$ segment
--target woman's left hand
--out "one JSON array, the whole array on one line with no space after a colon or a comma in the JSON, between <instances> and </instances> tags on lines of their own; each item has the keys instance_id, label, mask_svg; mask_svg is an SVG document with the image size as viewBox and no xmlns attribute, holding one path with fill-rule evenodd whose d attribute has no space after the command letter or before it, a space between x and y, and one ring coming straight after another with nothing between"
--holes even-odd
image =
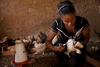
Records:
<instances>
[{"instance_id":1,"label":"woman's left hand","mask_svg":"<svg viewBox=\"0 0 100 67\"><path fill-rule=\"evenodd\" d=\"M74 47L78 49L83 48L83 46L79 41L75 43L77 44L74 45Z\"/></svg>"}]
</instances>

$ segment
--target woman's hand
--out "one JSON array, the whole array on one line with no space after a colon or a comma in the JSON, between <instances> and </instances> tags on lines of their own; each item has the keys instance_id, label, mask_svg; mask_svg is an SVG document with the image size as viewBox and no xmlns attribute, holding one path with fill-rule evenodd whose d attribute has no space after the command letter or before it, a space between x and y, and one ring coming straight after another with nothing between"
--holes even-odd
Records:
<instances>
[{"instance_id":1,"label":"woman's hand","mask_svg":"<svg viewBox=\"0 0 100 67\"><path fill-rule=\"evenodd\" d=\"M63 44L59 44L59 46L55 46L56 51L61 52L65 49L65 46Z\"/></svg>"},{"instance_id":2,"label":"woman's hand","mask_svg":"<svg viewBox=\"0 0 100 67\"><path fill-rule=\"evenodd\" d=\"M79 41L75 43L77 44L74 45L75 48L79 49L84 47L83 44L82 45Z\"/></svg>"}]
</instances>

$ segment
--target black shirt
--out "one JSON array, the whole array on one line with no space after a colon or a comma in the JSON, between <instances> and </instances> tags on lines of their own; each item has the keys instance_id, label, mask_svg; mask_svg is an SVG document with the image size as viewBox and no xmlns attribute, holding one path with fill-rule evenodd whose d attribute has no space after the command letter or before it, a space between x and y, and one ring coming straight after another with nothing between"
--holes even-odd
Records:
<instances>
[{"instance_id":1,"label":"black shirt","mask_svg":"<svg viewBox=\"0 0 100 67\"><path fill-rule=\"evenodd\" d=\"M74 32L72 33L73 32L68 32L64 25L63 20L62 22L61 18L56 19L51 28L51 30L55 32L59 32L61 35L59 42L63 44L64 43L66 43L69 38L74 38L76 33L83 27L84 28L82 30L86 29L89 25L88 21L84 18L79 16L76 16L75 25ZM81 32L80 35L76 38L75 39L79 41L82 41L84 38Z\"/></svg>"}]
</instances>

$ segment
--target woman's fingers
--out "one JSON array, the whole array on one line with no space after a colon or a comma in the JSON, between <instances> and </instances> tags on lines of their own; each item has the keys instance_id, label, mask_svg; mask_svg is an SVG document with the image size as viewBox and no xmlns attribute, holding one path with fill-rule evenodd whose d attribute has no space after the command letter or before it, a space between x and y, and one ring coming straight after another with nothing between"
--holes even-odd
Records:
<instances>
[{"instance_id":1,"label":"woman's fingers","mask_svg":"<svg viewBox=\"0 0 100 67\"><path fill-rule=\"evenodd\" d=\"M59 44L59 46L57 48L59 52L62 52L63 51L65 47L64 48L63 44Z\"/></svg>"}]
</instances>

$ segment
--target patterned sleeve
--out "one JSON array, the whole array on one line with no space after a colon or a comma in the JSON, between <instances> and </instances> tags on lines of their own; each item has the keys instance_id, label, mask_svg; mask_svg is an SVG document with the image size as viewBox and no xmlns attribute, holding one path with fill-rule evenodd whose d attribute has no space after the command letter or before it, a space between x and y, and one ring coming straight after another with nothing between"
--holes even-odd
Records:
<instances>
[{"instance_id":1,"label":"patterned sleeve","mask_svg":"<svg viewBox=\"0 0 100 67\"><path fill-rule=\"evenodd\" d=\"M84 27L83 31L84 30L90 25L88 21L84 18L82 20L82 26Z\"/></svg>"},{"instance_id":2,"label":"patterned sleeve","mask_svg":"<svg viewBox=\"0 0 100 67\"><path fill-rule=\"evenodd\" d=\"M57 23L55 19L55 22L52 24L51 29L52 31L57 32L58 31L57 28Z\"/></svg>"}]
</instances>

